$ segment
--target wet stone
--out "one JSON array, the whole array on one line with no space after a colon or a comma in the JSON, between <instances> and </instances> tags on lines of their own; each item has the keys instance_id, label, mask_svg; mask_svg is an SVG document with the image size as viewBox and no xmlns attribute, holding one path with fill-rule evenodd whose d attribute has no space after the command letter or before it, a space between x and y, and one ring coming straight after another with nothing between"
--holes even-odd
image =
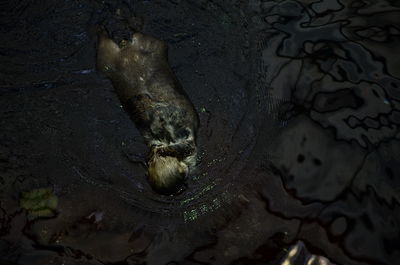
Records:
<instances>
[{"instance_id":1,"label":"wet stone","mask_svg":"<svg viewBox=\"0 0 400 265\"><path fill-rule=\"evenodd\" d=\"M340 217L336 219L332 222L330 229L330 233L331 232L333 236L339 236L343 235L343 234L347 229L347 222L346 218L342 217Z\"/></svg>"}]
</instances>

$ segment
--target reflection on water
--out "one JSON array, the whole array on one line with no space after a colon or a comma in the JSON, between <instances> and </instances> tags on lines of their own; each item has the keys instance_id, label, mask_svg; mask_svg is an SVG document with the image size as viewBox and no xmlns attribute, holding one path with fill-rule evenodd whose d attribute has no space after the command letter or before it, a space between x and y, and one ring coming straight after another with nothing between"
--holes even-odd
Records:
<instances>
[{"instance_id":1,"label":"reflection on water","mask_svg":"<svg viewBox=\"0 0 400 265\"><path fill-rule=\"evenodd\" d=\"M191 1L174 0L142 1L42 1L35 3L26 0L0 2L1 21L0 70L0 264L281 264L312 264L325 261L337 264L396 264L400 257L399 164L400 84L399 29L400 5L395 1L340 0L236 1L211 0ZM199 142L201 158L199 168L188 181L188 190L175 197L160 196L152 192L145 179L143 168L128 158L145 155L147 150L133 124L120 107L109 82L94 70L97 25L104 25L117 41L126 38L136 29L143 27L144 32L167 41L171 65L199 112L201 123ZM20 209L20 196L36 190L49 191L57 197L57 208L49 207L53 214L31 219L24 209L40 209L48 202L35 197L29 208Z\"/></svg>"}]
</instances>

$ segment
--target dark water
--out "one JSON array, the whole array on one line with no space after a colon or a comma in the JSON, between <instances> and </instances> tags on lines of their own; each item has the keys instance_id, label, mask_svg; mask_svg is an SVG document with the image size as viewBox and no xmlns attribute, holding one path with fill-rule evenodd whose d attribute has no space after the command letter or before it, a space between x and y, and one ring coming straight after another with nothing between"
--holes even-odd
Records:
<instances>
[{"instance_id":1,"label":"dark water","mask_svg":"<svg viewBox=\"0 0 400 265\"><path fill-rule=\"evenodd\" d=\"M0 199L0 264L267 264L279 264L290 248L300 239L311 253L327 257L336 264L400 264L400 168L399 164L400 84L400 5L399 1L337 0L269 1L168 0L124 1L35 1L23 0L0 3ZM176 197L159 196L150 189L141 166L130 161L137 156L143 156L147 150L137 130L121 108L109 81L95 70L96 32L99 24L105 26L117 41L127 37L141 26L144 32L165 40L168 44L171 65L198 111L201 119L200 139L201 161L198 172L189 180L187 191ZM21 193L39 188L49 188L58 199L57 207L44 206L52 215L33 219L21 207Z\"/></svg>"}]
</instances>

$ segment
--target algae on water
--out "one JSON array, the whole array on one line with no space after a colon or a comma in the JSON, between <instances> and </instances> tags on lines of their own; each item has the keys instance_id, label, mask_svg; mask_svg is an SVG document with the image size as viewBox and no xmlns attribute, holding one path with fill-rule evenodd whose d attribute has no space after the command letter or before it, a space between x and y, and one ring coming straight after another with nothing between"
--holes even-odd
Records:
<instances>
[{"instance_id":1,"label":"algae on water","mask_svg":"<svg viewBox=\"0 0 400 265\"><path fill-rule=\"evenodd\" d=\"M58 198L54 194L51 189L47 188L38 188L40 189L35 189L21 194L20 205L21 208L27 211L29 218L33 219L43 217L53 217L56 213L58 202Z\"/></svg>"}]
</instances>

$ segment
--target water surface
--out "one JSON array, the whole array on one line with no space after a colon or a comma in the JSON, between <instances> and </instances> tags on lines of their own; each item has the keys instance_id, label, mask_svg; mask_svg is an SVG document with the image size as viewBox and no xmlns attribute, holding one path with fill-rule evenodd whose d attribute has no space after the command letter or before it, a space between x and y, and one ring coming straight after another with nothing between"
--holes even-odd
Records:
<instances>
[{"instance_id":1,"label":"water surface","mask_svg":"<svg viewBox=\"0 0 400 265\"><path fill-rule=\"evenodd\" d=\"M400 83L400 63L397 57L400 53L400 4L396 1L338 0L266 1L181 0L111 1L1 1L0 88L0 264L279 264L293 245L300 241L312 253L326 257L336 264L397 264L400 257L399 165ZM117 40L127 39L138 28L167 42L171 65L199 113L201 121L199 140L201 164L189 181L187 190L177 197L159 196L150 189L140 165L131 162L132 158L145 155L147 150L137 130L121 108L109 81L95 70L96 34L99 25L103 25ZM30 216L20 205L22 194L40 188L50 189L59 200L54 215L40 218ZM52 212L54 204L45 204L46 212Z\"/></svg>"}]
</instances>

